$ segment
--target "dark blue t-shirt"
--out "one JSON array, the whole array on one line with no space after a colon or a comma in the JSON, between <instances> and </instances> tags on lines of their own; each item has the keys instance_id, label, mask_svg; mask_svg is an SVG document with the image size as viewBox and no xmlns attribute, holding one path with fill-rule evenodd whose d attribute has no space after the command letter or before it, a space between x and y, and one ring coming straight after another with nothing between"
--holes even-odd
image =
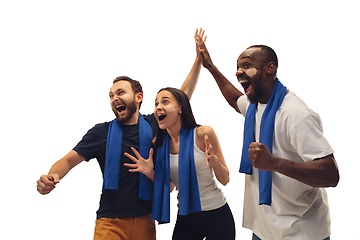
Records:
<instances>
[{"instance_id":1,"label":"dark blue t-shirt","mask_svg":"<svg viewBox=\"0 0 360 240\"><path fill-rule=\"evenodd\" d=\"M97 219L102 218L113 218L136 217L146 215L151 213L152 202L139 200L138 195L139 173L133 173L129 172L129 168L124 166L124 163L132 163L134 162L124 155L125 152L135 156L131 149L133 146L137 151L139 148L138 124L133 125L122 125L123 137L122 141L120 165L119 187L117 191L111 191L101 194L99 208L97 212ZM104 176L106 149L107 135L110 122L104 122L106 123L97 124L86 133L82 139L73 149L88 161L93 158L96 158ZM155 135L157 124L154 114L149 115L143 115L145 120L148 122L153 130L153 137Z\"/></svg>"}]
</instances>

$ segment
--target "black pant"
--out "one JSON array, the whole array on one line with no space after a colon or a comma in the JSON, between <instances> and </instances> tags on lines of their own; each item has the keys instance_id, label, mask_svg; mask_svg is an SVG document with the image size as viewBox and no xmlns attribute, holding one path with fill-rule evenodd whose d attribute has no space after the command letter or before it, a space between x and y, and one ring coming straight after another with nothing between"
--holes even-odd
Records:
<instances>
[{"instance_id":1,"label":"black pant","mask_svg":"<svg viewBox=\"0 0 360 240\"><path fill-rule=\"evenodd\" d=\"M173 234L172 240L203 240L206 236L206 240L235 240L235 226L234 219L228 204L225 205L217 209L209 211L205 211L192 213L188 215L178 215Z\"/></svg>"}]
</instances>

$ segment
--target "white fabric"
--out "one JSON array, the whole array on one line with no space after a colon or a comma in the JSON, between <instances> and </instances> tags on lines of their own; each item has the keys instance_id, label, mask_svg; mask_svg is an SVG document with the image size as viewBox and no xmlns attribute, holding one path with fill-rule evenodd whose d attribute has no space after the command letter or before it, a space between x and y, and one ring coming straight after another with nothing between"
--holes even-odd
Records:
<instances>
[{"instance_id":1,"label":"white fabric","mask_svg":"<svg viewBox=\"0 0 360 240\"><path fill-rule=\"evenodd\" d=\"M278 240L282 239L301 240L322 240L330 235L330 217L326 191L322 188L315 188L276 172L272 172L272 206L259 205L258 170L253 167L253 175L245 175L245 188L243 222L243 227L252 229L254 233L263 240ZM303 101L292 92L290 91L286 96L275 117L273 148L273 153L275 156L298 162L306 162L332 154L333 150L328 142L322 134L322 126L320 118L317 114L307 107ZM255 134L256 141L258 142L261 117L266 107L266 104L258 104L258 108L256 113ZM245 94L238 99L237 104L241 112L245 117L247 108L250 103Z\"/></svg>"},{"instance_id":2,"label":"white fabric","mask_svg":"<svg viewBox=\"0 0 360 240\"><path fill-rule=\"evenodd\" d=\"M199 149L196 145L195 136L196 138L196 130L194 130L194 158L199 189L201 204L202 211L207 211L216 209L226 204L226 199L220 188L219 189L214 179L213 171L211 167L207 167L206 162L206 157L204 152ZM170 177L174 183L179 192L179 185L178 162L178 155L170 154Z\"/></svg>"}]
</instances>

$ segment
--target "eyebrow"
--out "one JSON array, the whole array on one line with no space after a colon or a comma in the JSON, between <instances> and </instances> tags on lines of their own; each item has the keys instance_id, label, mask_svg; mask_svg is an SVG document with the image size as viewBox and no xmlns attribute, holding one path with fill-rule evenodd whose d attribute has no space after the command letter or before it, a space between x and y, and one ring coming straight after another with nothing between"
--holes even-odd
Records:
<instances>
[{"instance_id":1,"label":"eyebrow","mask_svg":"<svg viewBox=\"0 0 360 240\"><path fill-rule=\"evenodd\" d=\"M170 99L170 97L164 96L166 97L162 97L161 99ZM155 102L159 100L157 99L155 99Z\"/></svg>"},{"instance_id":2,"label":"eyebrow","mask_svg":"<svg viewBox=\"0 0 360 240\"><path fill-rule=\"evenodd\" d=\"M245 56L240 59L241 60L247 58L251 59L251 57L249 56Z\"/></svg>"}]
</instances>

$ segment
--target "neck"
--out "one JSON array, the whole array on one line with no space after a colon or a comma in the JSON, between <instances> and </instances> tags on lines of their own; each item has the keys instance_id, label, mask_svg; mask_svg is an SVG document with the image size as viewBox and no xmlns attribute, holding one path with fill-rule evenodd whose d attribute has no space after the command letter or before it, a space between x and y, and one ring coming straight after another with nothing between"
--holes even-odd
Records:
<instances>
[{"instance_id":1,"label":"neck","mask_svg":"<svg viewBox=\"0 0 360 240\"><path fill-rule=\"evenodd\" d=\"M177 143L179 141L180 137L180 132L182 125L181 121L174 124L174 125L166 129L167 133L168 133L171 140L171 142Z\"/></svg>"},{"instance_id":2,"label":"neck","mask_svg":"<svg viewBox=\"0 0 360 240\"><path fill-rule=\"evenodd\" d=\"M270 86L267 86L264 92L264 93L261 98L259 98L258 102L261 104L267 104L271 96L277 82L276 76L273 82L272 80L269 85Z\"/></svg>"},{"instance_id":3,"label":"neck","mask_svg":"<svg viewBox=\"0 0 360 240\"><path fill-rule=\"evenodd\" d=\"M139 111L138 111L133 114L133 116L126 122L121 124L126 125L134 125L138 123L139 115Z\"/></svg>"}]
</instances>

